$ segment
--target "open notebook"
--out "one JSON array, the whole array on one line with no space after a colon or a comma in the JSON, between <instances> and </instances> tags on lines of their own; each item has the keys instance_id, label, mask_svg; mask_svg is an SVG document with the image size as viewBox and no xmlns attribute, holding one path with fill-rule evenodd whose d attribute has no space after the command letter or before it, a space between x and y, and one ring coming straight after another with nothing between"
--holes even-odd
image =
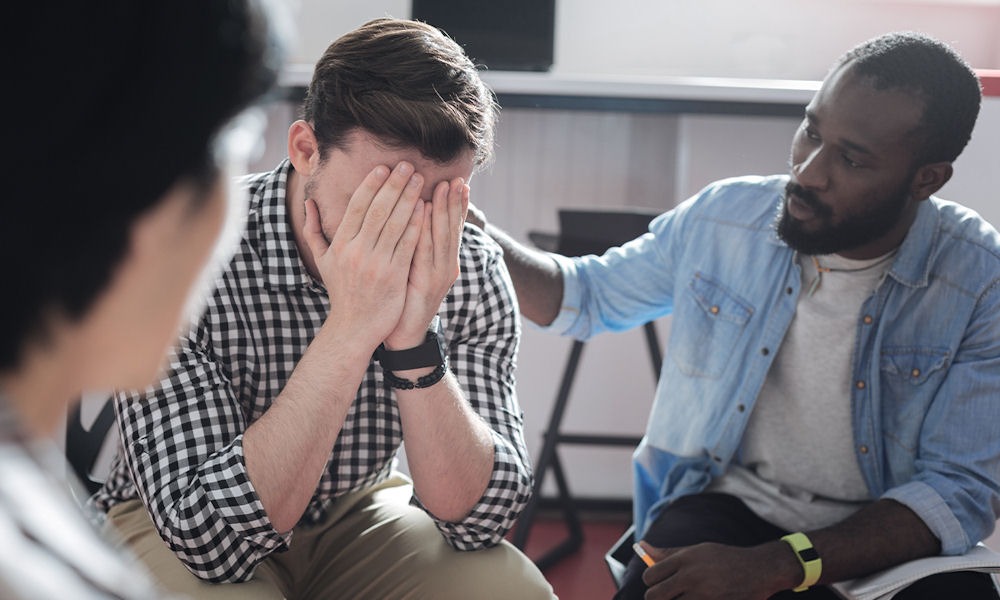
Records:
<instances>
[{"instance_id":1,"label":"open notebook","mask_svg":"<svg viewBox=\"0 0 1000 600\"><path fill-rule=\"evenodd\" d=\"M915 581L936 573L955 571L978 571L992 573L996 582L996 574L1000 573L1000 554L980 543L966 554L958 556L939 556L919 559L864 577L834 584L831 587L844 598L854 600L889 600L899 591Z\"/></svg>"}]
</instances>

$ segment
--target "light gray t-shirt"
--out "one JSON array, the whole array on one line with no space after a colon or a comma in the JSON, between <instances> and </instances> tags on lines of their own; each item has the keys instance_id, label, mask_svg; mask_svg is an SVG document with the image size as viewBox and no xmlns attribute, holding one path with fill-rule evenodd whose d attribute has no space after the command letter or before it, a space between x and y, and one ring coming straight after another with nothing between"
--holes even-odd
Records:
<instances>
[{"instance_id":1,"label":"light gray t-shirt","mask_svg":"<svg viewBox=\"0 0 1000 600\"><path fill-rule=\"evenodd\" d=\"M789 531L810 530L839 522L872 500L855 455L851 417L851 366L861 306L880 284L892 261L894 252L875 259L859 261L832 255L815 257L824 272L818 272L812 256L798 256L803 275L803 290L799 297L796 313L768 374L747 427L736 459L726 474L714 481L707 490L738 496L760 517Z\"/></svg>"}]
</instances>

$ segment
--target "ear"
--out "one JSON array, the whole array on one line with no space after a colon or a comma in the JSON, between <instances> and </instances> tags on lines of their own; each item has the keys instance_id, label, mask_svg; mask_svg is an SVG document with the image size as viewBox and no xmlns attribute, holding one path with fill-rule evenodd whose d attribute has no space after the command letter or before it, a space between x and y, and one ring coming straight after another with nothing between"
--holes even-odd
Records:
<instances>
[{"instance_id":1,"label":"ear","mask_svg":"<svg viewBox=\"0 0 1000 600\"><path fill-rule=\"evenodd\" d=\"M949 181L953 173L952 162L937 162L920 166L913 178L911 185L911 198L917 201L925 200L930 196L936 192Z\"/></svg>"},{"instance_id":2,"label":"ear","mask_svg":"<svg viewBox=\"0 0 1000 600\"><path fill-rule=\"evenodd\" d=\"M311 125L302 120L296 120L289 128L287 147L289 158L296 172L306 175L310 175L312 171L319 163L319 152L318 143Z\"/></svg>"}]
</instances>

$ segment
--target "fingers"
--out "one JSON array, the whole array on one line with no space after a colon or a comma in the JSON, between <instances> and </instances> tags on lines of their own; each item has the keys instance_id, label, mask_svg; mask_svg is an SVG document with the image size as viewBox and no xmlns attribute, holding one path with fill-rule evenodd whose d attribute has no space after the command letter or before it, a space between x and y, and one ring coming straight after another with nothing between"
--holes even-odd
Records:
<instances>
[{"instance_id":1,"label":"fingers","mask_svg":"<svg viewBox=\"0 0 1000 600\"><path fill-rule=\"evenodd\" d=\"M372 238L375 251L398 252L404 247L400 245L401 237L410 230L411 220L418 204L422 204L420 197L424 178L419 174L413 173L398 196L392 187L392 177L379 193L369 209L360 234ZM419 214L424 215L422 208Z\"/></svg>"},{"instance_id":2,"label":"fingers","mask_svg":"<svg viewBox=\"0 0 1000 600\"><path fill-rule=\"evenodd\" d=\"M392 261L407 263L411 261L418 244L423 244L426 236L421 234L429 225L430 219L427 214L430 209L422 202L417 202L414 206L407 225L396 246Z\"/></svg>"},{"instance_id":3,"label":"fingers","mask_svg":"<svg viewBox=\"0 0 1000 600\"><path fill-rule=\"evenodd\" d=\"M417 209L424 184L424 177L415 171L413 165L404 161L390 169L382 164L369 173L352 195L334 238L334 244L345 244L353 240L376 251L395 257L396 253L408 259L416 254L415 260L433 269L438 268L456 270L462 230L469 204L469 187L461 177L438 183L427 206Z\"/></svg>"},{"instance_id":4,"label":"fingers","mask_svg":"<svg viewBox=\"0 0 1000 600\"><path fill-rule=\"evenodd\" d=\"M433 269L435 257L435 246L433 228L435 216L435 201L419 203L424 207L425 218L422 226L419 241L416 247L413 259L414 266L418 266L422 268Z\"/></svg>"},{"instance_id":5,"label":"fingers","mask_svg":"<svg viewBox=\"0 0 1000 600\"><path fill-rule=\"evenodd\" d=\"M461 240L462 230L469 200L469 186L465 184L463 178L457 178L449 182L440 182L435 189L433 199L432 228L435 266L443 267L455 262Z\"/></svg>"},{"instance_id":6,"label":"fingers","mask_svg":"<svg viewBox=\"0 0 1000 600\"><path fill-rule=\"evenodd\" d=\"M386 182L391 173L385 165L379 165L368 174L353 194L349 202L335 236L348 240L353 239L359 232L373 200L378 192Z\"/></svg>"},{"instance_id":7,"label":"fingers","mask_svg":"<svg viewBox=\"0 0 1000 600\"><path fill-rule=\"evenodd\" d=\"M436 267L440 267L446 264L448 257L449 241L451 237L448 215L453 186L450 182L442 181L436 186L433 199L432 226L433 248L433 262Z\"/></svg>"},{"instance_id":8,"label":"fingers","mask_svg":"<svg viewBox=\"0 0 1000 600\"><path fill-rule=\"evenodd\" d=\"M413 208L419 198L423 183L423 177L416 173L412 164L404 161L397 164L391 171L384 165L378 166L369 173L352 195L335 237L347 241L364 234L373 247L380 243L390 249L394 248L405 230L413 212ZM381 238L384 231L388 234L386 239Z\"/></svg>"},{"instance_id":9,"label":"fingers","mask_svg":"<svg viewBox=\"0 0 1000 600\"><path fill-rule=\"evenodd\" d=\"M461 242L462 232L468 209L469 203L470 187L460 178L453 182L451 189L451 197L448 205L449 209L449 214L450 230L452 235L451 244L453 253L457 255L458 249Z\"/></svg>"}]
</instances>

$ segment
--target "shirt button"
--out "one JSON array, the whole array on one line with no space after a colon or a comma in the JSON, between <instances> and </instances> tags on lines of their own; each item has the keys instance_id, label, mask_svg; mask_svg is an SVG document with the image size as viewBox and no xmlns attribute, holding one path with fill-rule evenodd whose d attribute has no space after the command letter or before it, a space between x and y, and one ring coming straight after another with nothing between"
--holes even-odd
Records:
<instances>
[{"instance_id":1,"label":"shirt button","mask_svg":"<svg viewBox=\"0 0 1000 600\"><path fill-rule=\"evenodd\" d=\"M713 306L708 310L714 315L718 314L720 310L718 306Z\"/></svg>"},{"instance_id":2,"label":"shirt button","mask_svg":"<svg viewBox=\"0 0 1000 600\"><path fill-rule=\"evenodd\" d=\"M863 381L860 380L855 383L857 389L864 389L866 385L864 381Z\"/></svg>"},{"instance_id":3,"label":"shirt button","mask_svg":"<svg viewBox=\"0 0 1000 600\"><path fill-rule=\"evenodd\" d=\"M914 368L911 372L912 377L916 378L920 376L921 372L918 368Z\"/></svg>"},{"instance_id":4,"label":"shirt button","mask_svg":"<svg viewBox=\"0 0 1000 600\"><path fill-rule=\"evenodd\" d=\"M765 347L761 349L761 353L764 357L765 356L769 355L769 349Z\"/></svg>"},{"instance_id":5,"label":"shirt button","mask_svg":"<svg viewBox=\"0 0 1000 600\"><path fill-rule=\"evenodd\" d=\"M745 411L745 405L741 403L737 407L738 413L739 411L741 413Z\"/></svg>"},{"instance_id":6,"label":"shirt button","mask_svg":"<svg viewBox=\"0 0 1000 600\"><path fill-rule=\"evenodd\" d=\"M859 447L859 451L863 454L867 454L869 450L867 446L866 445L862 445Z\"/></svg>"},{"instance_id":7,"label":"shirt button","mask_svg":"<svg viewBox=\"0 0 1000 600\"><path fill-rule=\"evenodd\" d=\"M864 315L863 320L864 324L870 324L873 322L873 318L869 315Z\"/></svg>"},{"instance_id":8,"label":"shirt button","mask_svg":"<svg viewBox=\"0 0 1000 600\"><path fill-rule=\"evenodd\" d=\"M723 462L721 458L717 456L714 456L712 457L715 462L719 463Z\"/></svg>"},{"instance_id":9,"label":"shirt button","mask_svg":"<svg viewBox=\"0 0 1000 600\"><path fill-rule=\"evenodd\" d=\"M791 288L790 286L786 288L786 294L791 295L793 292L794 291L792 287Z\"/></svg>"}]
</instances>

